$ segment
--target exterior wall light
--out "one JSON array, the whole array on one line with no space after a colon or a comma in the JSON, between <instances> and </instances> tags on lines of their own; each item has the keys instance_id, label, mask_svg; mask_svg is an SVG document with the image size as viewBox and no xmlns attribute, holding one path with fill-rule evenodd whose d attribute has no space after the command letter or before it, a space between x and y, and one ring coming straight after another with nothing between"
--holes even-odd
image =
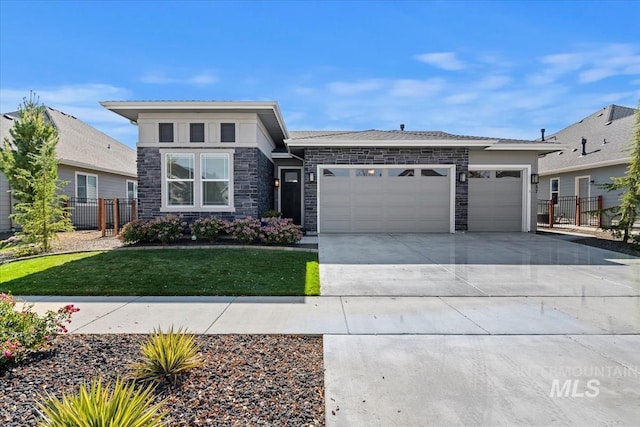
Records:
<instances>
[{"instance_id":1,"label":"exterior wall light","mask_svg":"<svg viewBox=\"0 0 640 427\"><path fill-rule=\"evenodd\" d=\"M535 173L532 173L530 179L531 184L538 184L539 182L539 174Z\"/></svg>"},{"instance_id":2,"label":"exterior wall light","mask_svg":"<svg viewBox=\"0 0 640 427\"><path fill-rule=\"evenodd\" d=\"M315 182L315 174L312 172L310 172L309 175L309 182Z\"/></svg>"},{"instance_id":3,"label":"exterior wall light","mask_svg":"<svg viewBox=\"0 0 640 427\"><path fill-rule=\"evenodd\" d=\"M280 187L280 179L276 178L274 180L274 187L276 188Z\"/></svg>"},{"instance_id":4,"label":"exterior wall light","mask_svg":"<svg viewBox=\"0 0 640 427\"><path fill-rule=\"evenodd\" d=\"M460 183L464 183L467 182L467 173L465 172L460 172L458 176L458 180Z\"/></svg>"}]
</instances>

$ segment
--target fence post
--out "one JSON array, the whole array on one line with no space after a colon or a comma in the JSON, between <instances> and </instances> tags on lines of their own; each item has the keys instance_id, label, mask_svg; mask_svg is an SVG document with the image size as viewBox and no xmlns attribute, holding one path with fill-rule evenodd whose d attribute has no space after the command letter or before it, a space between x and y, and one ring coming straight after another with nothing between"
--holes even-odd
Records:
<instances>
[{"instance_id":1,"label":"fence post","mask_svg":"<svg viewBox=\"0 0 640 427\"><path fill-rule=\"evenodd\" d=\"M99 198L98 201L98 223L100 231L101 231L102 237L106 237L106 213L105 202L104 198Z\"/></svg>"},{"instance_id":2,"label":"fence post","mask_svg":"<svg viewBox=\"0 0 640 427\"><path fill-rule=\"evenodd\" d=\"M576 226L581 226L581 198L578 196L576 196L576 212L575 221L574 221Z\"/></svg>"},{"instance_id":3,"label":"fence post","mask_svg":"<svg viewBox=\"0 0 640 427\"><path fill-rule=\"evenodd\" d=\"M120 199L117 198L113 199L113 219L114 223L113 228L113 234L114 236L118 234L119 230L119 200Z\"/></svg>"},{"instance_id":4,"label":"fence post","mask_svg":"<svg viewBox=\"0 0 640 427\"><path fill-rule=\"evenodd\" d=\"M137 199L132 199L131 204L131 221L136 221L137 219Z\"/></svg>"},{"instance_id":5,"label":"fence post","mask_svg":"<svg viewBox=\"0 0 640 427\"><path fill-rule=\"evenodd\" d=\"M603 210L602 212L603 206L603 199L602 195L599 195L597 200L598 218L598 228L601 228L602 224L602 220Z\"/></svg>"},{"instance_id":6,"label":"fence post","mask_svg":"<svg viewBox=\"0 0 640 427\"><path fill-rule=\"evenodd\" d=\"M553 199L552 199L548 201L549 205L548 211L549 213L549 228L553 228L554 220L554 206Z\"/></svg>"}]
</instances>

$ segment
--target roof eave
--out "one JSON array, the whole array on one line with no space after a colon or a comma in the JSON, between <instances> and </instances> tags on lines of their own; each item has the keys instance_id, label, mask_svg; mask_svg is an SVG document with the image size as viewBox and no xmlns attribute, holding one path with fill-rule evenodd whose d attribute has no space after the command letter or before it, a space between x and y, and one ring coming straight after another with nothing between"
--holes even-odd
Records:
<instances>
[{"instance_id":1,"label":"roof eave","mask_svg":"<svg viewBox=\"0 0 640 427\"><path fill-rule=\"evenodd\" d=\"M592 164L577 165L569 167L560 168L545 170L539 169L539 174L542 176L554 175L554 174L574 172L576 171L583 170L599 168L604 167L621 165L625 165L631 162L631 157L606 161L591 163Z\"/></svg>"},{"instance_id":2,"label":"roof eave","mask_svg":"<svg viewBox=\"0 0 640 427\"><path fill-rule=\"evenodd\" d=\"M486 148L487 151L501 151L505 150L510 151L537 151L543 153L551 153L562 150L568 148L568 144L554 143L499 143Z\"/></svg>"},{"instance_id":3,"label":"roof eave","mask_svg":"<svg viewBox=\"0 0 640 427\"><path fill-rule=\"evenodd\" d=\"M475 147L488 147L496 143L498 140L484 140L480 141L458 140L316 140L289 140L285 140L285 145L293 147L361 147L365 146L370 147L448 147L472 146Z\"/></svg>"},{"instance_id":4,"label":"roof eave","mask_svg":"<svg viewBox=\"0 0 640 427\"><path fill-rule=\"evenodd\" d=\"M132 172L107 168L86 163L62 158L58 159L58 164L62 165L74 167L79 167L85 169L98 171L118 175L120 175L137 178L137 172Z\"/></svg>"}]
</instances>

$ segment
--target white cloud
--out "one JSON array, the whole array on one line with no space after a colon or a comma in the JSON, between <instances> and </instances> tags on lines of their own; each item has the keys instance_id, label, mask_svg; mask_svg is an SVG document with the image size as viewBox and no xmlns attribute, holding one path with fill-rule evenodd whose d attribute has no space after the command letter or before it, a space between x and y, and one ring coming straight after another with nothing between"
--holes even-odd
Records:
<instances>
[{"instance_id":1,"label":"white cloud","mask_svg":"<svg viewBox=\"0 0 640 427\"><path fill-rule=\"evenodd\" d=\"M328 88L332 93L340 95L356 95L364 92L368 92L376 90L382 88L382 80L378 79L369 79L353 82L332 82L327 85Z\"/></svg>"},{"instance_id":2,"label":"white cloud","mask_svg":"<svg viewBox=\"0 0 640 427\"><path fill-rule=\"evenodd\" d=\"M404 97L430 97L442 91L446 87L446 83L443 79L435 78L425 80L403 79L395 80L392 84L390 91L391 96Z\"/></svg>"},{"instance_id":3,"label":"white cloud","mask_svg":"<svg viewBox=\"0 0 640 427\"><path fill-rule=\"evenodd\" d=\"M440 68L444 70L453 71L461 70L466 68L466 64L462 61L457 58L455 52L439 52L435 53L428 53L415 55L414 58L424 63Z\"/></svg>"},{"instance_id":4,"label":"white cloud","mask_svg":"<svg viewBox=\"0 0 640 427\"><path fill-rule=\"evenodd\" d=\"M443 100L445 104L467 104L474 100L478 98L478 93L458 93L452 95L446 96Z\"/></svg>"},{"instance_id":5,"label":"white cloud","mask_svg":"<svg viewBox=\"0 0 640 427\"><path fill-rule=\"evenodd\" d=\"M476 85L477 89L490 90L497 89L503 87L507 85L512 81L511 77L504 75L489 75L482 78Z\"/></svg>"},{"instance_id":6,"label":"white cloud","mask_svg":"<svg viewBox=\"0 0 640 427\"><path fill-rule=\"evenodd\" d=\"M161 85L174 84L199 85L210 85L219 82L220 80L215 74L209 71L203 72L188 76L180 77L170 77L160 72L155 72L149 73L141 77L140 81L147 84L157 84Z\"/></svg>"}]
</instances>

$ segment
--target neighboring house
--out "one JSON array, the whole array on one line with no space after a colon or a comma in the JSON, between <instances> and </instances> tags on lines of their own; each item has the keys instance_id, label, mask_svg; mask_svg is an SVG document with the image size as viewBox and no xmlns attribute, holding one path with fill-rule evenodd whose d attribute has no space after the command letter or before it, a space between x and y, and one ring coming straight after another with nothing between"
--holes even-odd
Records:
<instances>
[{"instance_id":1,"label":"neighboring house","mask_svg":"<svg viewBox=\"0 0 640 427\"><path fill-rule=\"evenodd\" d=\"M602 196L602 204L604 208L616 206L619 202L619 192L608 192L598 185L611 182L611 178L624 176L630 160L630 153L624 149L630 147L633 138L635 109L616 105L609 105L585 118L547 137L546 141L557 141L567 145L567 149L541 156L539 163L540 182L539 186L538 199L555 201L556 216L576 216L571 212L561 211L575 209L575 203L571 206L558 206L558 201L572 197L578 197L582 200L590 199L594 201L598 196ZM598 209L595 201L588 210ZM606 215L603 215L603 223L608 223Z\"/></svg>"},{"instance_id":2,"label":"neighboring house","mask_svg":"<svg viewBox=\"0 0 640 427\"><path fill-rule=\"evenodd\" d=\"M152 218L173 213L182 215L189 221L202 216L216 216L228 219L250 216L257 217L274 208L304 227L307 232L380 232L535 231L535 194L532 190L531 175L537 173L537 156L565 147L554 141L528 141L454 135L442 132L388 131L336 131L288 132L276 102L134 101L108 101L101 105L139 125L138 157L139 218Z\"/></svg>"},{"instance_id":3,"label":"neighboring house","mask_svg":"<svg viewBox=\"0 0 640 427\"><path fill-rule=\"evenodd\" d=\"M55 152L59 162L58 179L69 182L64 187L62 192L80 203L92 201L100 197L128 199L136 198L137 187L136 164L136 154L134 150L72 116L51 108L46 108L47 120L56 127L60 139ZM10 197L8 184L5 176L0 171L0 231L7 231L12 227L8 217L11 213L13 204ZM2 115L0 125L0 133L2 140L10 136L9 130L19 117L18 111Z\"/></svg>"}]
</instances>

